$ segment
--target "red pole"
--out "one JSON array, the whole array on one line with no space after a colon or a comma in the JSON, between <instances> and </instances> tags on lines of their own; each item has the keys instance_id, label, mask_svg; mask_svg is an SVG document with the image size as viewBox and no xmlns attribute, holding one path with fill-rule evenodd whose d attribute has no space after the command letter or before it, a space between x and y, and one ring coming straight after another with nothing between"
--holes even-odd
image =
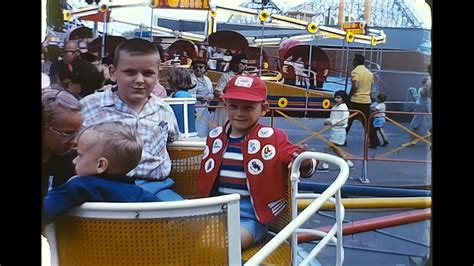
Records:
<instances>
[{"instance_id":1,"label":"red pole","mask_svg":"<svg viewBox=\"0 0 474 266\"><path fill-rule=\"evenodd\" d=\"M343 224L343 235L347 235L370 231L383 228L412 223L425 220L431 218L431 209L430 208L426 209L413 211L392 215L385 216L369 219L367 219L351 223ZM298 243L303 243L321 239L321 237L310 234L298 234ZM332 226L327 226L318 228L316 230L325 232L329 232Z\"/></svg>"}]
</instances>

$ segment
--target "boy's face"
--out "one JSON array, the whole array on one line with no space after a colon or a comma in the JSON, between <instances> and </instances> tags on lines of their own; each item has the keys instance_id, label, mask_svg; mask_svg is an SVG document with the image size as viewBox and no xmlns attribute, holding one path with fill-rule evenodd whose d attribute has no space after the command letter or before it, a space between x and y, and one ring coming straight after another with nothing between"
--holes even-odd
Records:
<instances>
[{"instance_id":1,"label":"boy's face","mask_svg":"<svg viewBox=\"0 0 474 266\"><path fill-rule=\"evenodd\" d=\"M159 54L135 55L131 55L125 51L121 51L119 61L116 66L112 66L110 73L112 78L117 82L118 88L118 93L121 99L130 105L142 104L146 102L157 81L159 69L158 67L159 61Z\"/></svg>"},{"instance_id":2,"label":"boy's face","mask_svg":"<svg viewBox=\"0 0 474 266\"><path fill-rule=\"evenodd\" d=\"M77 155L73 161L75 165L75 170L77 175L95 175L99 173L99 160L102 156L101 155L101 148L100 143L96 143L94 135L96 133L92 130L87 130L81 134L78 140L77 151Z\"/></svg>"},{"instance_id":3,"label":"boy's face","mask_svg":"<svg viewBox=\"0 0 474 266\"><path fill-rule=\"evenodd\" d=\"M249 132L251 128L259 119L262 114L263 116L263 111L267 109L268 104L261 102L256 102L244 100L230 99L225 100L225 105L229 120L232 126L232 134L234 135L241 136L245 135Z\"/></svg>"}]
</instances>

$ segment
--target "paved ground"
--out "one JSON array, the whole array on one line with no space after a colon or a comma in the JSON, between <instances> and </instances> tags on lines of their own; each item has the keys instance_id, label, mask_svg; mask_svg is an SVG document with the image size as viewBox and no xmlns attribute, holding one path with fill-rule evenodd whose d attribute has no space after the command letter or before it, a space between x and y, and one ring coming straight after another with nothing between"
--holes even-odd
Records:
<instances>
[{"instance_id":1,"label":"paved ground","mask_svg":"<svg viewBox=\"0 0 474 266\"><path fill-rule=\"evenodd\" d=\"M356 265L424 265L429 252L430 237L429 232L430 221L425 221L388 228L344 237L343 241L345 248L345 266ZM390 159L411 160L424 160L429 162L423 163L403 162L369 161L368 166L368 176L370 180L370 186L386 186L431 185L431 149L424 143L418 143L412 147L404 148L386 157ZM408 134L391 123L387 123L385 129L390 144L386 148L369 149L369 158L377 158L397 147L409 140ZM361 210L346 210L346 220L354 221L410 211L412 209L384 209L374 210L365 209ZM362 126L359 122L355 121L348 137L347 151L355 157L361 158L363 154ZM286 119L281 117L276 119L274 124L286 132L292 142L298 142L308 136L308 132ZM308 228L315 228L332 224L335 220L329 216L334 216L334 212L322 212L304 225ZM330 183L335 179L338 171L333 165L328 172L318 172L311 178L303 181L307 182ZM335 265L335 247L327 246L318 257L318 261L312 265ZM348 180L347 184L362 185L358 178L362 172L361 161L353 160L355 167L351 169L350 176L355 179ZM316 119L305 118L297 120L312 129L318 131L323 128L324 119ZM323 151L326 144L319 139L315 138L307 142L311 150ZM301 254L309 250L314 244L303 244ZM322 134L327 137L328 131Z\"/></svg>"},{"instance_id":2,"label":"paved ground","mask_svg":"<svg viewBox=\"0 0 474 266\"><path fill-rule=\"evenodd\" d=\"M408 133L390 123L386 123L384 130L388 138L389 144L387 147L379 147L376 149L369 149L368 173L367 175L370 181L370 185L379 186L404 186L431 185L431 150L427 144L419 142L411 147L405 147L383 158L385 159L410 160L429 161L424 163L408 162L390 162L377 160L389 152L400 148L401 145L409 141ZM357 121L355 121L348 136L348 145L344 148L355 157L361 160L351 159L355 166L351 171L350 176L355 180L348 180L348 184L361 184L357 179L362 175L363 139L363 129L361 124ZM288 119L276 117L274 123L277 127L284 130L288 135L290 140L295 143L300 141L310 135L307 131ZM336 167L331 167L329 172L320 172L314 175L310 180L316 182L329 183L333 181L338 172ZM299 122L315 131L320 131L323 127L324 119L310 118L300 118ZM309 150L324 151L326 144L322 140L316 137L306 142L309 146ZM325 131L322 136L328 138L329 131ZM264 118L263 123L269 123L269 118ZM402 124L407 127L407 123Z\"/></svg>"}]
</instances>

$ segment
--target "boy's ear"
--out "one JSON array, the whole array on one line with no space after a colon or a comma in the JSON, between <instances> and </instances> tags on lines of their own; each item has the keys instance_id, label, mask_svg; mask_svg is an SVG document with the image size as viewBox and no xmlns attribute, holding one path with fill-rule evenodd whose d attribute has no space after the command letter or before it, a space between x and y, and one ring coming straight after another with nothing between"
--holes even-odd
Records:
<instances>
[{"instance_id":1,"label":"boy's ear","mask_svg":"<svg viewBox=\"0 0 474 266\"><path fill-rule=\"evenodd\" d=\"M101 157L98 159L97 168L97 173L100 174L104 173L107 169L109 167L109 163L107 158L103 157Z\"/></svg>"},{"instance_id":2,"label":"boy's ear","mask_svg":"<svg viewBox=\"0 0 474 266\"><path fill-rule=\"evenodd\" d=\"M269 105L267 101L264 101L262 104L262 112L261 116L263 116L269 111L268 107L269 109Z\"/></svg>"}]
</instances>

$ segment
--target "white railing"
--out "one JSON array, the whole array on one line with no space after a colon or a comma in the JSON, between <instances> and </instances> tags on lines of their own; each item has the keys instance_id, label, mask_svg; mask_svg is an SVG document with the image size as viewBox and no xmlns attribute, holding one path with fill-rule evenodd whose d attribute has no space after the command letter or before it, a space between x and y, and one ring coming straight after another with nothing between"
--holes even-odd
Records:
<instances>
[{"instance_id":1,"label":"white railing","mask_svg":"<svg viewBox=\"0 0 474 266\"><path fill-rule=\"evenodd\" d=\"M336 265L342 265L344 258L344 252L342 242L342 225L345 210L341 200L341 194L340 190L347 180L349 173L349 168L345 160L339 157L325 153L315 152L303 152L294 160L291 170L292 192L292 200L293 218L291 222L277 234L259 251L244 264L247 266L261 264L267 256L268 256L282 243L291 235L293 240L291 244L293 255L292 257L293 265L297 265L296 257L296 249L297 243L296 232L310 233L324 237L321 240L310 252L300 265L306 265L331 241L336 244ZM341 169L336 179L322 194L308 193L298 193L298 183L300 175L299 168L302 161L311 158L337 165ZM328 233L316 230L298 229L315 214L326 201L335 202L336 222ZM296 200L299 198L315 198L315 200L298 215L296 215L297 209Z\"/></svg>"}]
</instances>

